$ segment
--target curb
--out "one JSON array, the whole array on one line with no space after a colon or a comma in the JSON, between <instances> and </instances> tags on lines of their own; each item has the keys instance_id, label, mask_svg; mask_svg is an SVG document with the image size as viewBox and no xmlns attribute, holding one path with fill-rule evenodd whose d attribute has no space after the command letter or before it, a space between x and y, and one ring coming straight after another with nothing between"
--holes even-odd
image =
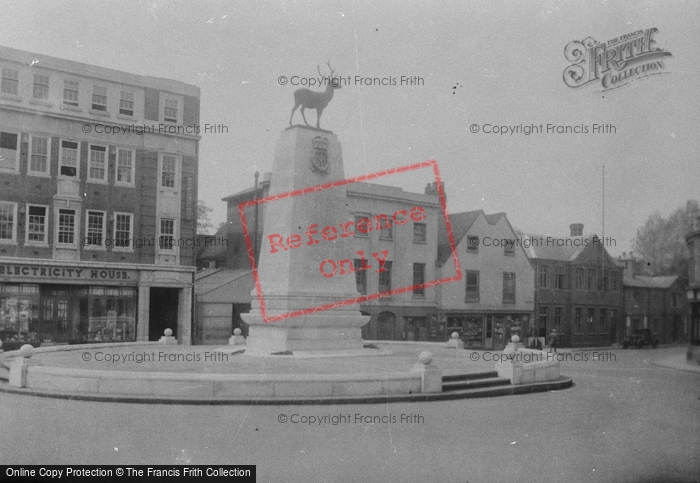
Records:
<instances>
[{"instance_id":1,"label":"curb","mask_svg":"<svg viewBox=\"0 0 700 483\"><path fill-rule=\"evenodd\" d=\"M371 396L316 398L271 398L249 399L197 399L123 396L117 395L95 395L37 391L29 389L11 388L5 384L0 384L0 392L14 394L61 399L97 402L110 402L146 404L206 405L210 406L229 405L259 405L263 406L286 405L327 405L350 404L376 404L400 402L426 402L503 396L525 394L565 389L574 386L571 378L561 375L558 380L545 382L520 385L437 393L425 393L398 395L383 395Z\"/></svg>"}]
</instances>

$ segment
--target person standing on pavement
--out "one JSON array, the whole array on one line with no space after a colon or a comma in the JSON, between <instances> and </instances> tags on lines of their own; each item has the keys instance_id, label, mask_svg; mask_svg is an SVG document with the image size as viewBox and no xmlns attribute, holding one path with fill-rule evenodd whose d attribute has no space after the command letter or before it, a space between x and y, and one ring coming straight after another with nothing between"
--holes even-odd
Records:
<instances>
[{"instance_id":1,"label":"person standing on pavement","mask_svg":"<svg viewBox=\"0 0 700 483\"><path fill-rule=\"evenodd\" d=\"M558 334L556 329L553 329L551 333L549 335L549 344L553 352L556 352L557 347L558 343Z\"/></svg>"}]
</instances>

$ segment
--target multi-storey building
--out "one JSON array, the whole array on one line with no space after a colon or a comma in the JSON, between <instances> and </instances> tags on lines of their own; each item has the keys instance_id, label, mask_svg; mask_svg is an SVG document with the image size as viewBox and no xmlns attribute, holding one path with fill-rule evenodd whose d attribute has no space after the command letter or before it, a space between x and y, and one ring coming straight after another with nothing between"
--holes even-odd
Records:
<instances>
[{"instance_id":1,"label":"multi-storey building","mask_svg":"<svg viewBox=\"0 0 700 483\"><path fill-rule=\"evenodd\" d=\"M689 233L686 237L686 241L689 252L689 266L687 296L690 325L689 336L690 344L687 355L688 361L700 364L700 216L696 220L695 230Z\"/></svg>"},{"instance_id":2,"label":"multi-storey building","mask_svg":"<svg viewBox=\"0 0 700 483\"><path fill-rule=\"evenodd\" d=\"M687 331L685 288L678 276L646 276L640 274L640 266L644 261L634 256L631 251L628 256L625 252L619 259L618 264L624 267L623 280L623 303L624 331L621 336L630 335L635 329L650 329L662 344L686 341Z\"/></svg>"},{"instance_id":3,"label":"multi-storey building","mask_svg":"<svg viewBox=\"0 0 700 483\"><path fill-rule=\"evenodd\" d=\"M457 253L463 273L460 281L445 284L437 287L437 302L440 312L437 339L444 340L453 332L459 333L466 347L493 349L502 349L510 339L511 335L527 335L534 308L534 270L505 213L486 215L480 210L449 215ZM437 263L441 278L454 273L452 253L444 223L440 226L439 249Z\"/></svg>"},{"instance_id":4,"label":"multi-storey building","mask_svg":"<svg viewBox=\"0 0 700 483\"><path fill-rule=\"evenodd\" d=\"M142 76L3 47L0 51L0 338L7 342L45 344L76 342L154 340L170 327L182 344L190 342L197 191L199 88L173 80Z\"/></svg>"},{"instance_id":5,"label":"multi-storey building","mask_svg":"<svg viewBox=\"0 0 700 483\"><path fill-rule=\"evenodd\" d=\"M438 200L437 187L434 183L427 186L424 194L405 192L400 188L359 182L347 185L347 207L349 218L359 224L364 219L371 219L379 215L389 215L418 206L425 210L425 219L418 222L413 220L365 233L355 229L353 244L355 273L358 292L362 295L379 294L406 287L414 287L402 293L377 297L360 304L363 313L371 316L370 321L363 329L363 339L402 340L435 340L437 323L435 296L435 287L419 287L437 278L436 265L438 221L442 214ZM241 297L253 290L252 277L244 276L240 269L251 269L238 209L240 203L268 195L271 177L268 172L258 187L245 190L225 198L228 209L227 273L205 274L199 279L208 284L206 289L197 287L198 300L204 303L220 304L221 300L230 300L228 312L222 315L220 306L211 305L211 317L207 308L196 310L202 317L197 322L197 333L202 333L201 340L210 343L222 343L230 337L232 325L240 324L238 314L241 309L249 308L250 297ZM263 222L266 203L261 203L257 209L253 206L247 207L245 213L251 241L259 247L263 241ZM371 269L359 269L365 264L377 263L371 253L382 253L385 249L388 255L380 272L376 266ZM218 290L210 289L216 279ZM247 289L240 290L239 284L245 284ZM214 338L207 334L220 334Z\"/></svg>"},{"instance_id":6,"label":"multi-storey building","mask_svg":"<svg viewBox=\"0 0 700 483\"><path fill-rule=\"evenodd\" d=\"M625 336L621 330L622 288L622 270L609 255L602 240L595 235L583 235L583 224L571 224L571 237L554 237L531 235L523 239L528 247L526 251L535 268L535 312L536 320L530 335L539 338L543 344L554 328L560 335L560 343L568 347L607 346Z\"/></svg>"}]
</instances>

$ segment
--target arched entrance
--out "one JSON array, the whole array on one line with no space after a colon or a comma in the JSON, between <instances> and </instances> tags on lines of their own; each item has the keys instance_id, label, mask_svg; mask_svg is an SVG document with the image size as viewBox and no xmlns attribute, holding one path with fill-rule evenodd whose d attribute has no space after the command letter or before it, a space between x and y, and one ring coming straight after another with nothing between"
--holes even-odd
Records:
<instances>
[{"instance_id":1,"label":"arched entrance","mask_svg":"<svg viewBox=\"0 0 700 483\"><path fill-rule=\"evenodd\" d=\"M369 328L370 326L370 322L368 322L368 323L361 327L361 336L363 340L369 340L370 338L370 332ZM363 316L370 316L369 312L362 311L359 313Z\"/></svg>"},{"instance_id":2,"label":"arched entrance","mask_svg":"<svg viewBox=\"0 0 700 483\"><path fill-rule=\"evenodd\" d=\"M386 311L380 313L377 318L377 340L395 340L396 319L396 315L391 312Z\"/></svg>"}]
</instances>

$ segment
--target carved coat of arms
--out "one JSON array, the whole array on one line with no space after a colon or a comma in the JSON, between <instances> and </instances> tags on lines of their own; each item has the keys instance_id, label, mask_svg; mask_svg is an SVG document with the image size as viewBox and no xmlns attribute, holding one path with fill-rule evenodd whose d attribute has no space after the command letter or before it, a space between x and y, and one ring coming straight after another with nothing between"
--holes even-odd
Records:
<instances>
[{"instance_id":1,"label":"carved coat of arms","mask_svg":"<svg viewBox=\"0 0 700 483\"><path fill-rule=\"evenodd\" d=\"M312 140L313 152L311 160L311 170L322 173L328 173L330 167L328 157L328 140L321 136L317 136Z\"/></svg>"}]
</instances>

